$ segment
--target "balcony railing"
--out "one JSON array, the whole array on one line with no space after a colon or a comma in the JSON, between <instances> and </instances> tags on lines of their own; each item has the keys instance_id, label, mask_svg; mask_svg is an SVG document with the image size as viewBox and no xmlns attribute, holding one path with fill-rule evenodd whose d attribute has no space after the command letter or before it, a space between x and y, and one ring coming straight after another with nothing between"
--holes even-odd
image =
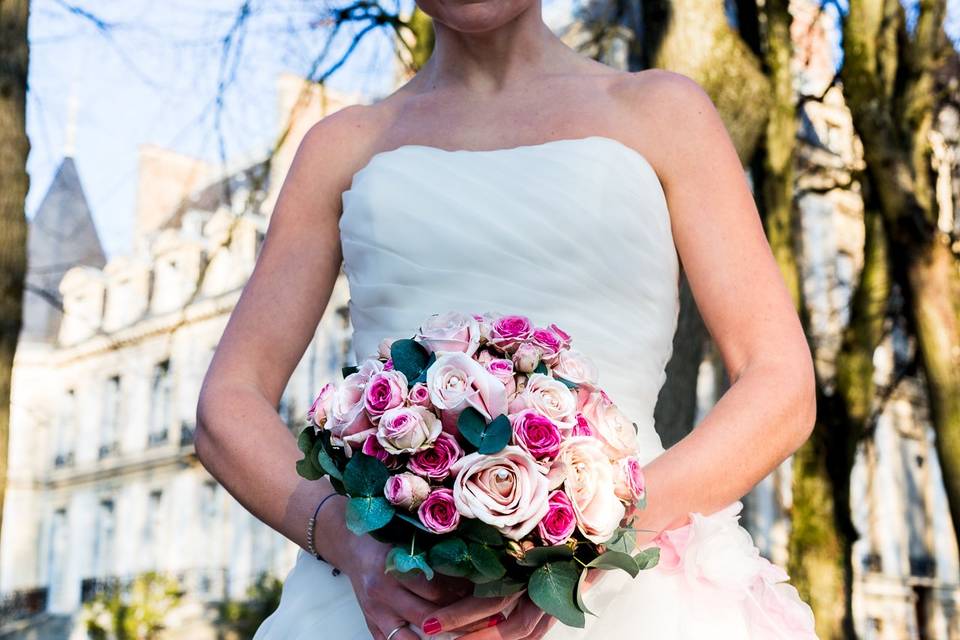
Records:
<instances>
[{"instance_id":1,"label":"balcony railing","mask_svg":"<svg viewBox=\"0 0 960 640\"><path fill-rule=\"evenodd\" d=\"M74 454L71 450L70 452L61 453L57 454L54 460L54 467L59 469L65 467L74 465Z\"/></svg>"},{"instance_id":2,"label":"balcony railing","mask_svg":"<svg viewBox=\"0 0 960 640\"><path fill-rule=\"evenodd\" d=\"M114 442L102 444L99 448L98 453L98 459L103 459L115 454L119 451L119 443L115 441Z\"/></svg>"},{"instance_id":3,"label":"balcony railing","mask_svg":"<svg viewBox=\"0 0 960 640\"><path fill-rule=\"evenodd\" d=\"M148 434L148 440L147 447L157 447L169 441L169 434L168 429L164 428L164 429L152 432Z\"/></svg>"},{"instance_id":4,"label":"balcony railing","mask_svg":"<svg viewBox=\"0 0 960 640\"><path fill-rule=\"evenodd\" d=\"M0 625L9 621L27 617L44 612L47 606L49 592L45 586L38 588L13 591L0 599Z\"/></svg>"},{"instance_id":5,"label":"balcony railing","mask_svg":"<svg viewBox=\"0 0 960 640\"><path fill-rule=\"evenodd\" d=\"M103 595L108 596L114 594L124 586L121 580L116 577L99 577L97 578L86 578L81 581L81 602L86 603L91 601L99 595Z\"/></svg>"}]
</instances>

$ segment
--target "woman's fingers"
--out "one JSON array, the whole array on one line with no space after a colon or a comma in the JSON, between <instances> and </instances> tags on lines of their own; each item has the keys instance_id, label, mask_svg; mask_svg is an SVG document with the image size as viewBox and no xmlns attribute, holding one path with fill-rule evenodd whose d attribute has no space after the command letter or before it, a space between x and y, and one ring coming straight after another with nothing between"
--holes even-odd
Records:
<instances>
[{"instance_id":1,"label":"woman's fingers","mask_svg":"<svg viewBox=\"0 0 960 640\"><path fill-rule=\"evenodd\" d=\"M375 620L375 629L370 630L378 632L373 634L377 640L384 640L388 637L392 640L420 640L419 636L411 629L408 621L400 619L394 615L384 613ZM393 631L399 628L394 634Z\"/></svg>"},{"instance_id":2,"label":"woman's fingers","mask_svg":"<svg viewBox=\"0 0 960 640\"><path fill-rule=\"evenodd\" d=\"M557 621L557 619L548 615L544 615L540 620L533 632L522 640L541 640L549 630Z\"/></svg>"},{"instance_id":3,"label":"woman's fingers","mask_svg":"<svg viewBox=\"0 0 960 640\"><path fill-rule=\"evenodd\" d=\"M505 620L496 625L461 636L460 640L519 640L534 637L540 624L546 616L541 609L525 596Z\"/></svg>"},{"instance_id":4,"label":"woman's fingers","mask_svg":"<svg viewBox=\"0 0 960 640\"><path fill-rule=\"evenodd\" d=\"M521 594L517 594L504 598L486 598L468 597L435 611L424 620L422 627L427 634L431 635L446 631L458 630L478 622L487 620L509 607Z\"/></svg>"},{"instance_id":5,"label":"woman's fingers","mask_svg":"<svg viewBox=\"0 0 960 640\"><path fill-rule=\"evenodd\" d=\"M432 580L427 580L422 574L410 575L401 574L396 578L401 585L421 598L442 607L456 602L472 592L472 586L467 582L438 575Z\"/></svg>"}]
</instances>

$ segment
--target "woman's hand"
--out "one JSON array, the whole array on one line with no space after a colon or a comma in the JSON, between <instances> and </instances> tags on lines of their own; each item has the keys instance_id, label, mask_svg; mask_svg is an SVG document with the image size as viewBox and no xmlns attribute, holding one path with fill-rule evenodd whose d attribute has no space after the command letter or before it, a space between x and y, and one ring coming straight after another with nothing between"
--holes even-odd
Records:
<instances>
[{"instance_id":1,"label":"woman's hand","mask_svg":"<svg viewBox=\"0 0 960 640\"><path fill-rule=\"evenodd\" d=\"M439 607L444 607L461 598L469 592L470 585L438 575L429 581L422 575L399 577L385 573L385 560L392 546L378 542L369 536L357 536L347 533L346 550L338 556L336 563L349 578L370 631L376 640L384 640L393 630L402 625L418 625ZM391 640L419 640L418 635L409 628L405 628L392 636Z\"/></svg>"},{"instance_id":2,"label":"woman's hand","mask_svg":"<svg viewBox=\"0 0 960 640\"><path fill-rule=\"evenodd\" d=\"M458 640L538 640L544 637L549 629L557 622L556 618L546 614L528 598L525 591L505 598L466 598L434 612L423 624L423 630L429 634L449 631L462 633ZM597 581L602 572L595 569L587 569L588 573L583 587L588 588ZM503 614L512 604L517 604L507 616Z\"/></svg>"}]
</instances>

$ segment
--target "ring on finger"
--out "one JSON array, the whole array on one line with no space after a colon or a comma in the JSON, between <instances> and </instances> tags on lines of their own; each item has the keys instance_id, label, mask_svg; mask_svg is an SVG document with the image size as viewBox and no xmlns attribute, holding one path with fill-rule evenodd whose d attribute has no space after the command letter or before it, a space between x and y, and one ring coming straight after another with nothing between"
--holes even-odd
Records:
<instances>
[{"instance_id":1,"label":"ring on finger","mask_svg":"<svg viewBox=\"0 0 960 640\"><path fill-rule=\"evenodd\" d=\"M386 640L393 640L394 636L404 629L408 627L408 623L404 622L390 631L386 636Z\"/></svg>"}]
</instances>

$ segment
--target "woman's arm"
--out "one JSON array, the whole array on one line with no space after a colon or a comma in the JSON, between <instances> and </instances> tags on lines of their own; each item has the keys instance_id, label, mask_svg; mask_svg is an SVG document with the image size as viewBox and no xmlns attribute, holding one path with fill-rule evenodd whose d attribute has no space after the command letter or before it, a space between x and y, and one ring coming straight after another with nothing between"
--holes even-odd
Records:
<instances>
[{"instance_id":1,"label":"woman's arm","mask_svg":"<svg viewBox=\"0 0 960 640\"><path fill-rule=\"evenodd\" d=\"M341 265L338 228L339 196L345 188L347 164L330 151L346 143L339 112L314 126L302 140L279 194L256 265L228 322L201 387L197 411L196 452L201 462L250 513L304 548L307 522L321 498L332 490L328 482L306 482L295 473L295 462L302 456L290 431L280 418L276 408L286 384L312 338L330 298ZM323 508L327 513L343 507L334 497ZM317 539L325 532L320 528L336 520L327 518L317 525ZM342 537L331 531L323 544L333 544Z\"/></svg>"},{"instance_id":2,"label":"woman's arm","mask_svg":"<svg viewBox=\"0 0 960 640\"><path fill-rule=\"evenodd\" d=\"M660 139L651 144L668 203L675 244L700 313L724 360L732 385L692 433L648 465L645 471L650 500L646 509L637 513L639 527L658 531L684 524L690 512L714 513L745 495L808 438L814 425L816 411L814 370L811 354L799 318L771 250L736 150L712 101L696 82L680 74L654 70L643 84L645 111L643 118L650 120Z\"/></svg>"}]
</instances>

